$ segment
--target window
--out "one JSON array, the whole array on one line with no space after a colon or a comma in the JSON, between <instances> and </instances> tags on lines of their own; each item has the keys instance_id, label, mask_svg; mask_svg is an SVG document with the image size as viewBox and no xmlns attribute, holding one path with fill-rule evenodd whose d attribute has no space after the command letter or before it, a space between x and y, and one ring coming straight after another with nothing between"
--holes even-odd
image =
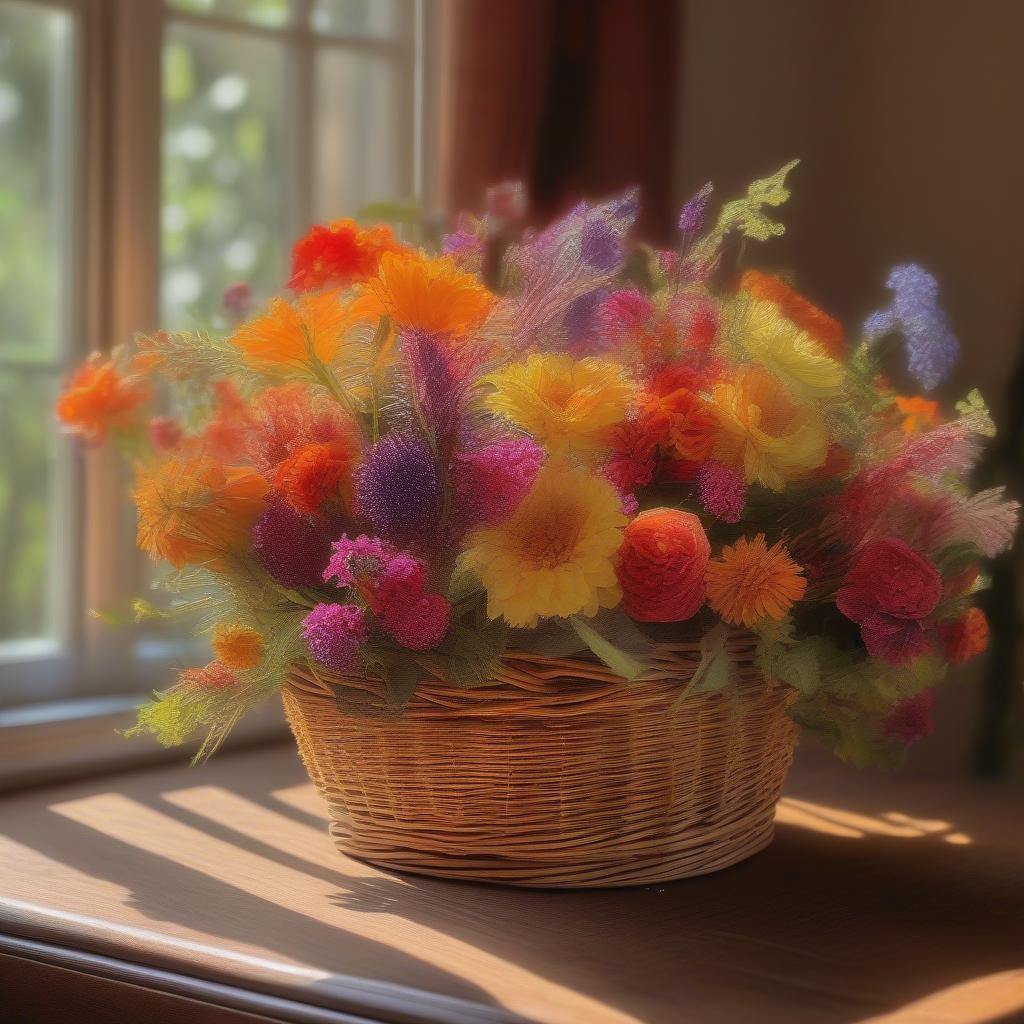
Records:
<instances>
[{"instance_id":1,"label":"window","mask_svg":"<svg viewBox=\"0 0 1024 1024\"><path fill-rule=\"evenodd\" d=\"M58 441L49 411L59 382L80 351L76 331L76 284L72 256L78 221L77 190L73 175L77 117L75 79L79 37L72 9L18 2L0 4L0 666L19 664L45 658L50 663L69 642L69 596L76 580L69 540L74 524L69 452Z\"/></svg>"},{"instance_id":2,"label":"window","mask_svg":"<svg viewBox=\"0 0 1024 1024\"><path fill-rule=\"evenodd\" d=\"M421 0L0 0L0 705L94 692L138 690L166 678L168 652L180 654L171 635L152 629L126 637L88 625L89 606L122 613L148 571L137 566L124 507L125 481L60 437L50 411L57 386L87 350L126 340L137 328L225 328L222 295L231 284L247 282L260 302L280 289L287 276L289 243L315 221L353 215L371 201L403 199L428 193L424 121L431 86L424 71L430 5Z\"/></svg>"}]
</instances>

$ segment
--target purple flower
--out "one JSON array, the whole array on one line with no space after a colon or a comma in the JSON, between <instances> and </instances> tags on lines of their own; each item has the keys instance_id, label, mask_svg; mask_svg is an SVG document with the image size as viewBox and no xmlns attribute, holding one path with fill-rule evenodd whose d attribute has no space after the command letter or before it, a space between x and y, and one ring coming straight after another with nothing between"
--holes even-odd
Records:
<instances>
[{"instance_id":1,"label":"purple flower","mask_svg":"<svg viewBox=\"0 0 1024 1024\"><path fill-rule=\"evenodd\" d=\"M719 520L728 523L737 523L740 519L746 499L746 486L742 475L736 471L710 459L702 464L698 472L697 483L698 496L705 509Z\"/></svg>"},{"instance_id":2,"label":"purple flower","mask_svg":"<svg viewBox=\"0 0 1024 1024\"><path fill-rule=\"evenodd\" d=\"M702 229L708 203L713 191L713 182L707 182L684 204L679 214L678 227L685 234L695 234Z\"/></svg>"},{"instance_id":3,"label":"purple flower","mask_svg":"<svg viewBox=\"0 0 1024 1024\"><path fill-rule=\"evenodd\" d=\"M394 548L377 538L370 538L364 534L352 540L345 534L331 545L332 553L326 569L323 570L323 581L332 582L339 587L347 587L353 584L358 576L365 574L377 576L394 552Z\"/></svg>"},{"instance_id":4,"label":"purple flower","mask_svg":"<svg viewBox=\"0 0 1024 1024\"><path fill-rule=\"evenodd\" d=\"M332 538L340 531L340 525L312 519L303 515L279 498L272 498L253 527L253 550L258 560L270 577L283 587L294 589L318 585L330 555Z\"/></svg>"},{"instance_id":5,"label":"purple flower","mask_svg":"<svg viewBox=\"0 0 1024 1024\"><path fill-rule=\"evenodd\" d=\"M466 382L453 367L449 357L436 336L422 331L407 331L402 334L402 346L409 372L409 381L413 400L424 424L442 440L450 437L458 428L466 391Z\"/></svg>"},{"instance_id":6,"label":"purple flower","mask_svg":"<svg viewBox=\"0 0 1024 1024\"><path fill-rule=\"evenodd\" d=\"M414 546L429 546L436 539L441 509L441 489L434 455L425 440L410 434L391 433L385 436L370 449L357 475L357 505L359 510L372 524L380 536L400 547Z\"/></svg>"},{"instance_id":7,"label":"purple flower","mask_svg":"<svg viewBox=\"0 0 1024 1024\"><path fill-rule=\"evenodd\" d=\"M604 273L611 273L620 266L623 256L623 250L616 232L605 220L591 217L585 222L580 234L580 252L584 263L592 269Z\"/></svg>"},{"instance_id":8,"label":"purple flower","mask_svg":"<svg viewBox=\"0 0 1024 1024\"><path fill-rule=\"evenodd\" d=\"M321 603L316 605L303 621L303 635L314 658L324 666L342 672L349 672L358 665L358 646L367 639L367 628L363 611L359 606Z\"/></svg>"},{"instance_id":9,"label":"purple flower","mask_svg":"<svg viewBox=\"0 0 1024 1024\"><path fill-rule=\"evenodd\" d=\"M598 318L598 311L608 294L607 289L600 288L585 292L570 302L564 313L563 322L567 338L574 345L579 345L590 340L600 325Z\"/></svg>"},{"instance_id":10,"label":"purple flower","mask_svg":"<svg viewBox=\"0 0 1024 1024\"><path fill-rule=\"evenodd\" d=\"M938 304L938 283L932 275L914 263L894 267L885 283L894 295L891 307L872 314L864 323L863 332L870 345L886 334L898 331L903 334L908 356L908 369L925 390L932 390L946 379L958 359L960 347L944 312Z\"/></svg>"}]
</instances>

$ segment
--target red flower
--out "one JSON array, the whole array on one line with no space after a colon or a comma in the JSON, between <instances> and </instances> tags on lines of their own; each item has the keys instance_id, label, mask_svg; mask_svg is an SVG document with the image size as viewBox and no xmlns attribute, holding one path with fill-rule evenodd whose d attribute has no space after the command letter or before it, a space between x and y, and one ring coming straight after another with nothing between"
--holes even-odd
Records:
<instances>
[{"instance_id":1,"label":"red flower","mask_svg":"<svg viewBox=\"0 0 1024 1024\"><path fill-rule=\"evenodd\" d=\"M654 459L655 442L648 425L643 419L621 423L611 432L612 453L604 468L604 474L622 494L632 494L637 487L651 483L655 464Z\"/></svg>"},{"instance_id":2,"label":"red flower","mask_svg":"<svg viewBox=\"0 0 1024 1024\"><path fill-rule=\"evenodd\" d=\"M883 723L883 735L897 740L905 745L910 745L931 733L933 726L931 715L933 704L933 694L929 691L922 691L899 702Z\"/></svg>"},{"instance_id":3,"label":"red flower","mask_svg":"<svg viewBox=\"0 0 1024 1024\"><path fill-rule=\"evenodd\" d=\"M629 615L638 621L655 622L675 622L691 618L705 602L704 577L710 554L709 543L699 519L693 514L678 510L661 508L641 513L626 527L619 557L618 575L623 592L623 606Z\"/></svg>"},{"instance_id":4,"label":"red flower","mask_svg":"<svg viewBox=\"0 0 1024 1024\"><path fill-rule=\"evenodd\" d=\"M407 248L397 241L388 227L381 225L364 229L349 218L333 222L330 226L316 225L293 248L292 271L288 286L297 291L308 291L366 280L376 274L381 257L387 252L404 253Z\"/></svg>"},{"instance_id":5,"label":"red flower","mask_svg":"<svg viewBox=\"0 0 1024 1024\"><path fill-rule=\"evenodd\" d=\"M658 443L672 448L679 457L696 462L702 461L710 455L717 437L718 423L711 406L683 385L670 390L671 385L684 370L674 369L661 374L653 383L651 389L643 399L643 407L653 435Z\"/></svg>"},{"instance_id":6,"label":"red flower","mask_svg":"<svg viewBox=\"0 0 1024 1024\"><path fill-rule=\"evenodd\" d=\"M960 664L981 653L987 648L989 637L989 625L983 610L972 606L960 619L940 625L939 633L945 653L951 662Z\"/></svg>"},{"instance_id":7,"label":"red flower","mask_svg":"<svg viewBox=\"0 0 1024 1024\"><path fill-rule=\"evenodd\" d=\"M845 616L861 625L861 634L870 655L895 664L905 664L929 648L922 621L933 611L942 594L942 579L932 563L914 551L903 541L889 536L869 542L859 553L836 596L836 605Z\"/></svg>"}]
</instances>

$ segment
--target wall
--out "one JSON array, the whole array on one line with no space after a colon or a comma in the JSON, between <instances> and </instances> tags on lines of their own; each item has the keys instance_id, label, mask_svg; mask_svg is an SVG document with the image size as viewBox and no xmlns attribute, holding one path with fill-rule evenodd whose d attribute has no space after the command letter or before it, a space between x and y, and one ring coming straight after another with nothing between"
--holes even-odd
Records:
<instances>
[{"instance_id":1,"label":"wall","mask_svg":"<svg viewBox=\"0 0 1024 1024\"><path fill-rule=\"evenodd\" d=\"M942 297L965 351L948 393L958 397L972 384L980 385L998 418L1004 417L1011 401L1007 382L1024 335L1024 1L1002 0L683 0L677 175L680 201L710 178L724 197L797 155L803 160L790 179L795 193L782 212L788 233L752 255L761 265L791 268L803 291L851 327L886 300L884 278L892 264L914 259L932 270L940 280ZM923 745L916 762L965 765L977 688L946 688L940 696L937 735Z\"/></svg>"}]
</instances>

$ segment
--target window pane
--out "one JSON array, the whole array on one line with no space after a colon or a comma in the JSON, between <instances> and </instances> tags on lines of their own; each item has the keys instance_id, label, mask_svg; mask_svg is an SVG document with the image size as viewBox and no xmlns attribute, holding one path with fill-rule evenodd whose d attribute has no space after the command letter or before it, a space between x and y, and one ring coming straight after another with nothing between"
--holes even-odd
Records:
<instances>
[{"instance_id":1,"label":"window pane","mask_svg":"<svg viewBox=\"0 0 1024 1024\"><path fill-rule=\"evenodd\" d=\"M47 585L52 575L66 564L57 547L62 539L54 519L62 503L54 493L58 479L54 464L58 442L51 412L56 386L52 373L29 374L23 371L0 370L0 438L4 438L0 469L0 643L51 636L54 632L53 588ZM57 581L65 594L73 587L73 579Z\"/></svg>"},{"instance_id":2,"label":"window pane","mask_svg":"<svg viewBox=\"0 0 1024 1024\"><path fill-rule=\"evenodd\" d=\"M74 23L67 11L19 3L0 4L0 644L18 640L57 639L57 616L72 588L66 552L59 549L67 534L67 496L56 493L68 476L56 466L59 444L51 408L63 364L73 347L68 341L71 280L67 269L71 235L72 64Z\"/></svg>"},{"instance_id":3,"label":"window pane","mask_svg":"<svg viewBox=\"0 0 1024 1024\"><path fill-rule=\"evenodd\" d=\"M268 27L278 27L288 24L291 17L292 0L167 0L172 9L199 14L209 14L246 21Z\"/></svg>"},{"instance_id":4,"label":"window pane","mask_svg":"<svg viewBox=\"0 0 1024 1024\"><path fill-rule=\"evenodd\" d=\"M312 11L312 25L315 30L328 34L378 38L398 35L403 20L411 19L414 0L314 0Z\"/></svg>"},{"instance_id":5,"label":"window pane","mask_svg":"<svg viewBox=\"0 0 1024 1024\"><path fill-rule=\"evenodd\" d=\"M353 214L371 201L405 199L411 193L411 170L412 124L402 125L402 113L410 104L401 102L409 80L397 62L384 58L326 46L318 55L316 69L316 97L314 127L315 216L320 219Z\"/></svg>"},{"instance_id":6,"label":"window pane","mask_svg":"<svg viewBox=\"0 0 1024 1024\"><path fill-rule=\"evenodd\" d=\"M286 56L282 43L173 22L168 29L164 55L163 207L162 212L162 320L170 329L223 326L220 310L223 290L238 281L247 281L260 298L279 291L284 279L287 244L287 194L289 142L285 126Z\"/></svg>"},{"instance_id":7,"label":"window pane","mask_svg":"<svg viewBox=\"0 0 1024 1024\"><path fill-rule=\"evenodd\" d=\"M68 250L67 179L71 21L67 13L36 6L4 3L0 8L0 361L53 362L60 358L64 337L67 285L63 256Z\"/></svg>"}]
</instances>

